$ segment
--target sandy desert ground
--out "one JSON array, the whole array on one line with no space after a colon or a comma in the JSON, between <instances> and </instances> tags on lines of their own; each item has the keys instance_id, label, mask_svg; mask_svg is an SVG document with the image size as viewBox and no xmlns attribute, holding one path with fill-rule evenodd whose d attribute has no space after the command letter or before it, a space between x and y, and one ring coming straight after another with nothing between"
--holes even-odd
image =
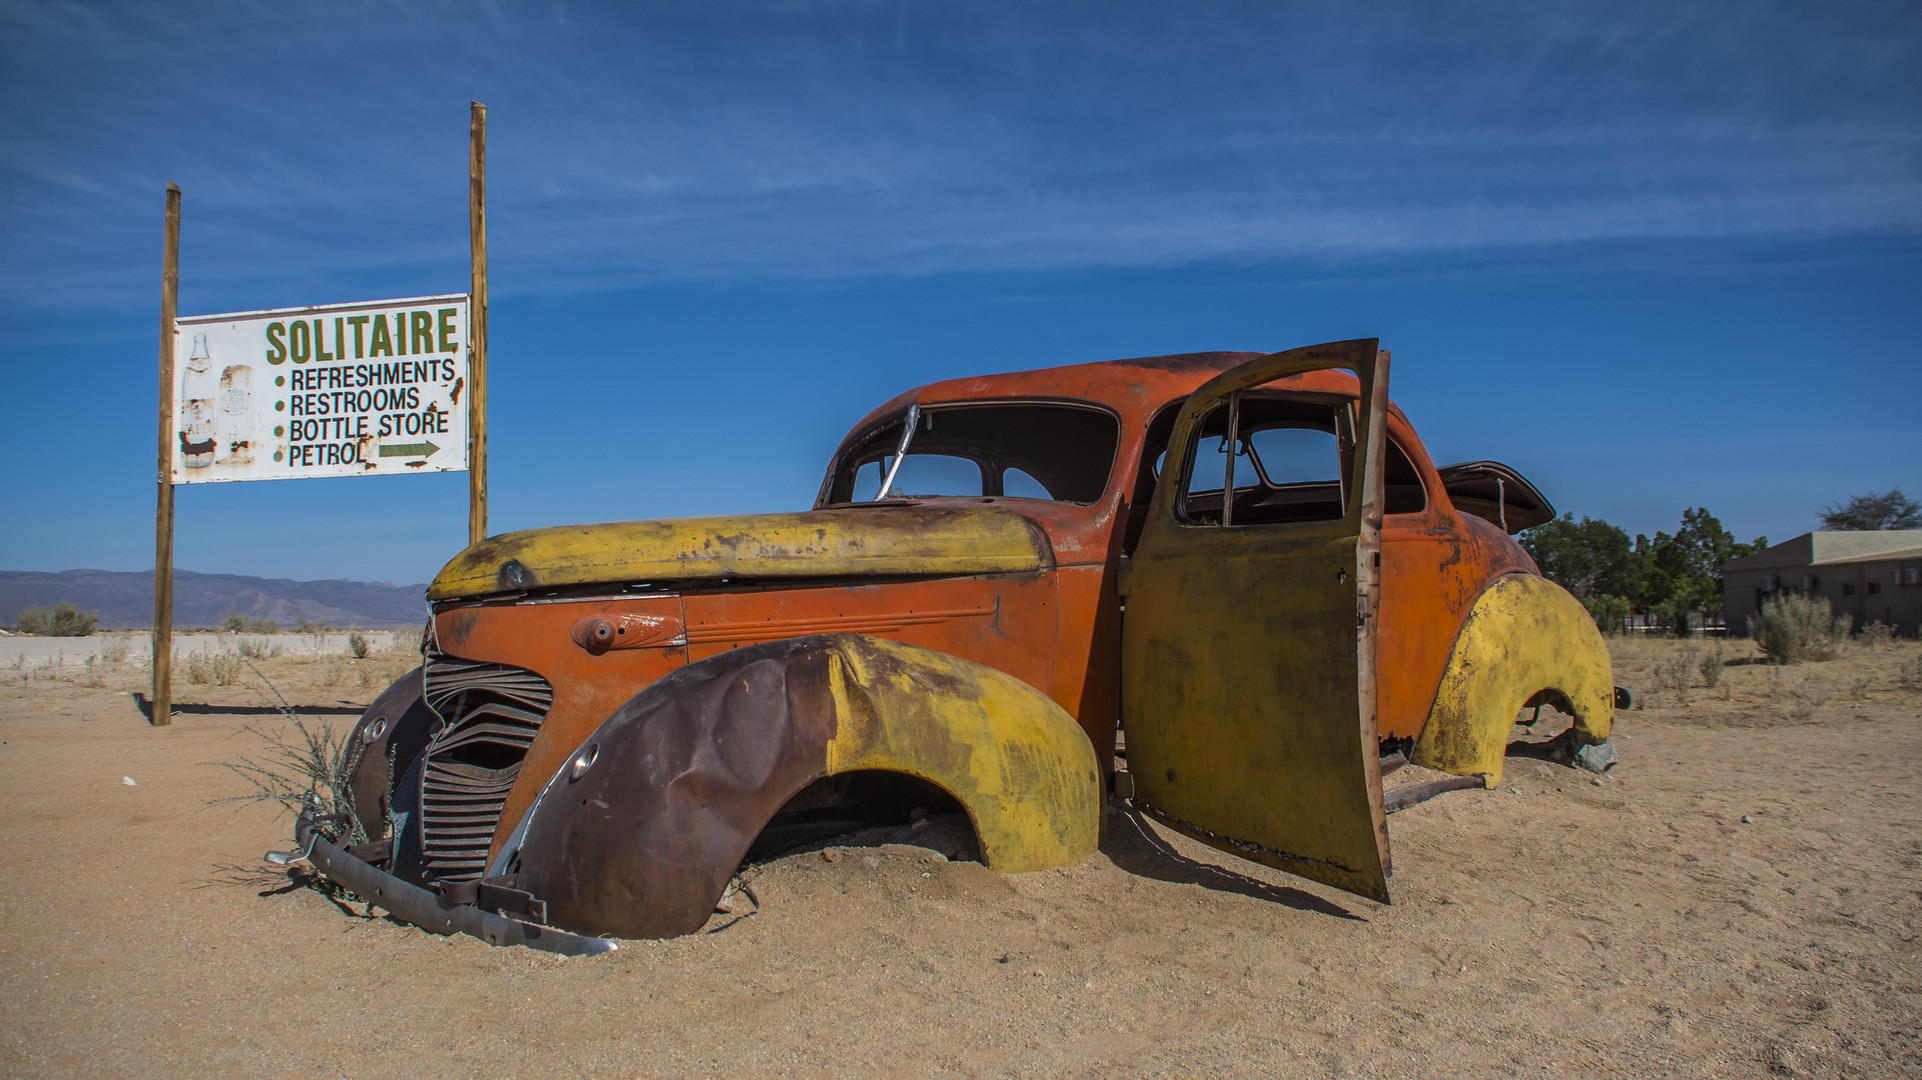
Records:
<instances>
[{"instance_id":1,"label":"sandy desert ground","mask_svg":"<svg viewBox=\"0 0 1922 1080\"><path fill-rule=\"evenodd\" d=\"M130 661L55 669L26 658L0 671L0 1071L12 1076L619 1077L668 1076L1528 1076L1837 1077L1922 1075L1922 646L1905 641L1787 670L1755 664L1741 641L1722 648L1719 686L1708 688L1702 662L1717 646L1618 640L1616 680L1640 692L1641 706L1618 717L1619 767L1605 779L1536 759L1514 758L1499 790L1453 792L1392 817L1395 904L1384 907L1253 866L1160 831L1117 805L1100 853L1069 869L1006 877L924 846L833 847L750 868L753 896L697 935L578 960L430 935L331 901L262 866L260 853L288 845L287 820L267 807L209 803L244 787L221 763L258 749L257 729L285 724L251 684L181 683L176 724L152 729L137 706L145 669ZM408 661L389 655L270 658L259 667L306 714L344 724Z\"/></svg>"}]
</instances>

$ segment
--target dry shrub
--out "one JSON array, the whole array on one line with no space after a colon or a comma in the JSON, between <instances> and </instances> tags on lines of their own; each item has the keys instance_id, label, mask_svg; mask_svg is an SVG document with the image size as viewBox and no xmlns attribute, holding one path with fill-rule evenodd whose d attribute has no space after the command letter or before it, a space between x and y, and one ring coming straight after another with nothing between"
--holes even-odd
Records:
<instances>
[{"instance_id":1,"label":"dry shrub","mask_svg":"<svg viewBox=\"0 0 1922 1080\"><path fill-rule=\"evenodd\" d=\"M1724 648L1719 641L1712 652L1702 657L1698 667L1706 688L1715 689L1721 684L1725 667Z\"/></svg>"},{"instance_id":2,"label":"dry shrub","mask_svg":"<svg viewBox=\"0 0 1922 1080\"><path fill-rule=\"evenodd\" d=\"M323 720L302 718L270 681L249 664L288 725L278 730L250 725L241 729L263 741L264 748L218 764L244 779L251 789L243 794L216 799L212 803L271 802L296 815L310 803L314 808L316 830L334 843L359 843L368 839L353 815L352 773L359 756L347 754L353 735L353 724L343 730Z\"/></svg>"},{"instance_id":3,"label":"dry shrub","mask_svg":"<svg viewBox=\"0 0 1922 1080\"><path fill-rule=\"evenodd\" d=\"M1653 670L1654 680L1658 688L1672 693L1679 704L1687 705L1695 666L1696 650L1684 647L1674 658L1656 664Z\"/></svg>"},{"instance_id":4,"label":"dry shrub","mask_svg":"<svg viewBox=\"0 0 1922 1080\"><path fill-rule=\"evenodd\" d=\"M1771 663L1784 664L1833 659L1847 637L1850 623L1849 616L1833 616L1828 599L1790 595L1768 599L1748 620L1749 635Z\"/></svg>"},{"instance_id":5,"label":"dry shrub","mask_svg":"<svg viewBox=\"0 0 1922 1080\"><path fill-rule=\"evenodd\" d=\"M1788 680L1787 690L1788 700L1788 714L1793 720L1804 721L1812 720L1818 709L1833 696L1833 690L1807 677L1797 680Z\"/></svg>"},{"instance_id":6,"label":"dry shrub","mask_svg":"<svg viewBox=\"0 0 1922 1080\"><path fill-rule=\"evenodd\" d=\"M249 659L267 659L282 656L283 646L278 642L269 642L259 638L242 638L235 643L239 656Z\"/></svg>"},{"instance_id":7,"label":"dry shrub","mask_svg":"<svg viewBox=\"0 0 1922 1080\"><path fill-rule=\"evenodd\" d=\"M423 628L406 628L393 631L390 652L401 653L416 657L421 653L424 636Z\"/></svg>"},{"instance_id":8,"label":"dry shrub","mask_svg":"<svg viewBox=\"0 0 1922 1080\"><path fill-rule=\"evenodd\" d=\"M186 657L185 671L191 684L209 684L219 686L232 686L240 681L244 667L240 656L220 651L209 653L194 652Z\"/></svg>"}]
</instances>

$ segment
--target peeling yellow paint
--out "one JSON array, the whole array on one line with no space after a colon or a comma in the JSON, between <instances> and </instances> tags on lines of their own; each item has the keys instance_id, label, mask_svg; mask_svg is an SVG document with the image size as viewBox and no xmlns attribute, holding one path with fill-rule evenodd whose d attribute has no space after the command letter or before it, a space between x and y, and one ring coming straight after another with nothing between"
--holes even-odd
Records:
<instances>
[{"instance_id":1,"label":"peeling yellow paint","mask_svg":"<svg viewBox=\"0 0 1922 1080\"><path fill-rule=\"evenodd\" d=\"M1463 626L1440 683L1434 703L1411 760L1423 766L1460 775L1481 775L1488 788L1500 783L1509 730L1524 703L1542 689L1558 689L1574 708L1576 738L1591 744L1609 737L1613 708L1612 669L1604 640L1578 600L1551 581L1518 573L1500 579L1480 596Z\"/></svg>"},{"instance_id":2,"label":"peeling yellow paint","mask_svg":"<svg viewBox=\"0 0 1922 1080\"><path fill-rule=\"evenodd\" d=\"M1102 797L1099 769L1092 744L1072 717L1042 693L999 671L933 650L871 638L848 636L837 639L831 678L838 731L827 747L827 775L864 770L886 770L914 775L937 784L961 802L971 818L986 864L1000 872L1018 872L1075 864L1098 845Z\"/></svg>"},{"instance_id":3,"label":"peeling yellow paint","mask_svg":"<svg viewBox=\"0 0 1922 1080\"><path fill-rule=\"evenodd\" d=\"M675 519L547 528L501 535L468 548L443 567L428 590L429 601L535 588L595 583L712 578L792 578L855 575L929 575L1035 571L1052 565L1052 552L1042 531L1015 512L1001 507L879 506L779 514Z\"/></svg>"}]
</instances>

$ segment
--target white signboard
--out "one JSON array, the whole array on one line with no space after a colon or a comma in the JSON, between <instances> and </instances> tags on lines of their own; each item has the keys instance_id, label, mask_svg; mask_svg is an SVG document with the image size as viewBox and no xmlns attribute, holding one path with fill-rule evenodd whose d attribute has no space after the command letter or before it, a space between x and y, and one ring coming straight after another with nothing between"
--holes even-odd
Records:
<instances>
[{"instance_id":1,"label":"white signboard","mask_svg":"<svg viewBox=\"0 0 1922 1080\"><path fill-rule=\"evenodd\" d=\"M453 295L330 306L188 317L175 321L175 448L171 473L173 483L185 483L461 471L468 467L468 296Z\"/></svg>"}]
</instances>

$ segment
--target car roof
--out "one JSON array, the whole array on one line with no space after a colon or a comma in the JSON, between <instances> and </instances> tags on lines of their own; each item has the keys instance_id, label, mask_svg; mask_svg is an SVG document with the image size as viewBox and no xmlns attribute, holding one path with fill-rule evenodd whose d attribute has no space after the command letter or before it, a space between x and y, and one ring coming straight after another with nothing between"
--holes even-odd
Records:
<instances>
[{"instance_id":1,"label":"car roof","mask_svg":"<svg viewBox=\"0 0 1922 1080\"><path fill-rule=\"evenodd\" d=\"M1104 361L942 380L905 391L874 409L849 429L843 440L871 430L877 424L913 404L1022 399L1048 399L1081 401L1107 406L1126 419L1144 424L1163 404L1186 397L1218 374L1268 354L1245 351L1210 351ZM1356 378L1346 371L1318 371L1286 380L1307 389L1354 394Z\"/></svg>"},{"instance_id":2,"label":"car roof","mask_svg":"<svg viewBox=\"0 0 1922 1080\"><path fill-rule=\"evenodd\" d=\"M1214 351L1114 360L942 380L905 391L871 411L849 431L861 431L913 403L1021 399L1061 399L1085 401L1108 406L1125 416L1142 416L1168 401L1184 397L1216 375L1265 354L1239 351Z\"/></svg>"}]
</instances>

